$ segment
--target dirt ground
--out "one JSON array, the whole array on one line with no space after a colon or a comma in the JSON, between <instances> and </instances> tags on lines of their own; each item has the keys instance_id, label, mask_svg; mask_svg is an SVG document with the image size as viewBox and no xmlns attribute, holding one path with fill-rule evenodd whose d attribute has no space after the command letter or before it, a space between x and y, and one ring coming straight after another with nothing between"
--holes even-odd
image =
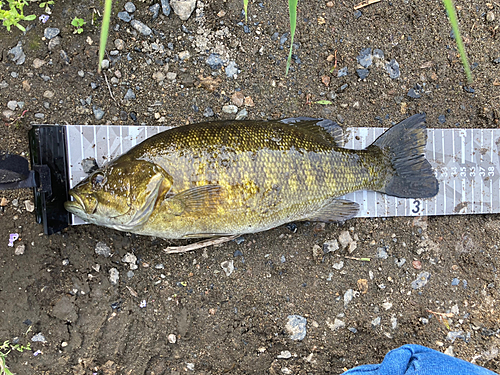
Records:
<instances>
[{"instance_id":1,"label":"dirt ground","mask_svg":"<svg viewBox=\"0 0 500 375\"><path fill-rule=\"evenodd\" d=\"M0 192L8 201L0 214L0 341L31 343L31 351L8 353L7 364L15 374L336 374L359 364L380 362L388 351L409 342L428 346L499 372L500 321L499 316L500 219L495 215L414 218L354 219L342 224L301 223L243 237L244 241L233 242L181 255L167 255L162 250L171 243L93 226L76 226L47 237L23 202L34 199L30 190ZM441 1L396 0L380 2L361 9L361 16L354 11L355 1L300 1L292 71L284 76L289 39L287 2L264 0L250 3L248 25L243 21L241 0L198 0L196 12L184 23L174 13L153 20L149 8L153 3L135 1L135 16L154 31L147 37L116 17L124 6L124 0L114 3L108 50L109 68L104 70L108 82L96 72L99 28L101 2L56 0L48 22L33 21L27 33L0 31L0 104L3 118L0 128L1 150L28 155L27 132L34 123L179 125L199 121L236 118L221 107L235 102L240 110L246 108L249 120L299 116L328 117L346 126L388 126L412 114L426 111L429 127L498 128L500 104L500 56L500 4L475 0L455 1L475 81L467 85ZM371 65L367 79L358 79L356 56L366 47L382 49L385 63ZM346 248L318 257L312 249L338 237L346 230L358 246L350 255ZM286 327L290 314L308 319L305 339L293 341ZM16 65L8 51L21 41L26 62ZM401 76L391 79L383 66L393 58L399 63ZM74 35L70 21L75 15L88 21L83 33ZM48 26L60 28L59 39L50 45L43 33ZM424 271L431 275L426 285L417 290L410 285ZM205 62L211 53L218 53L224 64L213 69ZM418 84L423 88L421 98L410 98L406 93ZM233 261L234 271L228 276L220 264ZM6 112L8 101L23 102L12 113ZM237 64L239 74L228 78L232 60ZM110 282L110 269L120 273L116 286ZM10 233L20 234L13 247L8 246ZM236 91L250 98L243 104L233 95ZM338 70L348 66L348 75L338 78ZM135 99L123 99L129 88L135 93ZM128 252L138 259L129 263L123 261ZM42 10L33 4L28 9L40 15ZM331 105L313 104L318 100L331 100ZM109 257L95 253L97 249L111 252ZM345 257L371 258L370 263ZM99 109L105 112L101 120L96 119Z\"/></svg>"}]
</instances>

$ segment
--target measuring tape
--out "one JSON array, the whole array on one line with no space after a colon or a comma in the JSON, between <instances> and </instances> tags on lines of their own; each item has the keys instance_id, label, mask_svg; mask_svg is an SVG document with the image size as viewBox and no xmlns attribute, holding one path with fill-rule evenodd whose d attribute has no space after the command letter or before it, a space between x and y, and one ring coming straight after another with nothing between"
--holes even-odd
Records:
<instances>
[{"instance_id":1,"label":"measuring tape","mask_svg":"<svg viewBox=\"0 0 500 375\"><path fill-rule=\"evenodd\" d=\"M500 129L427 129L428 139L426 150L426 157L434 168L439 184L439 194L431 199L402 199L371 191L360 191L348 194L344 198L358 203L361 207L357 217L380 217L403 216L476 214L499 213L500 209L499 153ZM88 176L82 169L82 160L92 158L101 166L117 157L145 139L173 127L163 126L125 126L65 125L68 176L71 188ZM375 141L386 129L361 127L344 129L346 141L345 148L363 149ZM81 219L73 216L72 225L84 223Z\"/></svg>"}]
</instances>

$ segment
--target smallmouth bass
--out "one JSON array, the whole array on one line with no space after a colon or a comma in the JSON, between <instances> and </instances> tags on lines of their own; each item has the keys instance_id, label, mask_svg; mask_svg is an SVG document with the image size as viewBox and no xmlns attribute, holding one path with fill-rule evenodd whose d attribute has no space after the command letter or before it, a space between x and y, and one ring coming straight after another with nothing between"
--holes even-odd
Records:
<instances>
[{"instance_id":1,"label":"smallmouth bass","mask_svg":"<svg viewBox=\"0 0 500 375\"><path fill-rule=\"evenodd\" d=\"M124 231L170 239L198 238L253 233L267 230L292 221L317 221L328 222L343 221L354 217L359 209L358 203L337 198L356 190L372 190L403 198L428 198L438 194L438 183L431 166L423 154L427 139L424 114L417 114L392 127L380 136L374 143L363 150L343 149L343 137L341 127L327 119L295 118L276 121L224 121L200 123L173 128L147 139L89 176L70 191L71 200L65 203L65 209L88 222Z\"/></svg>"}]
</instances>

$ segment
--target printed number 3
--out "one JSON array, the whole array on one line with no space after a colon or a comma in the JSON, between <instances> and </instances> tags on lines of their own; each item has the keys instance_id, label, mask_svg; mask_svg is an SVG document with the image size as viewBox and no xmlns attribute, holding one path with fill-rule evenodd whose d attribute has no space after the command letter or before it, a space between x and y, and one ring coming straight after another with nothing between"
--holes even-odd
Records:
<instances>
[{"instance_id":1,"label":"printed number 3","mask_svg":"<svg viewBox=\"0 0 500 375\"><path fill-rule=\"evenodd\" d=\"M421 208L421 201L419 200L414 200L413 203L413 209L411 211L412 213L417 214L420 212Z\"/></svg>"}]
</instances>

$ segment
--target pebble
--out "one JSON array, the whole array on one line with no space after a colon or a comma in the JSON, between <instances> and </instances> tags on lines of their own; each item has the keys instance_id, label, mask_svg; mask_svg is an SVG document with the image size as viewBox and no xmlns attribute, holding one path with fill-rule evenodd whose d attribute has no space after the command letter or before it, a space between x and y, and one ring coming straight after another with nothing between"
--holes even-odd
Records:
<instances>
[{"instance_id":1,"label":"pebble","mask_svg":"<svg viewBox=\"0 0 500 375\"><path fill-rule=\"evenodd\" d=\"M356 72L359 78L362 79L362 80L367 78L369 74L369 70L367 69L357 69Z\"/></svg>"},{"instance_id":2,"label":"pebble","mask_svg":"<svg viewBox=\"0 0 500 375\"><path fill-rule=\"evenodd\" d=\"M184 21L188 19L194 10L196 6L196 0L175 0L177 1L173 1L170 5L176 15L178 15L180 19Z\"/></svg>"},{"instance_id":3,"label":"pebble","mask_svg":"<svg viewBox=\"0 0 500 375\"><path fill-rule=\"evenodd\" d=\"M244 105L248 107L254 107L255 104L254 103L253 99L249 96L248 96L244 98Z\"/></svg>"},{"instance_id":4,"label":"pebble","mask_svg":"<svg viewBox=\"0 0 500 375\"><path fill-rule=\"evenodd\" d=\"M179 52L179 59L182 60L186 60L190 58L190 52L186 50L187 51L183 51Z\"/></svg>"},{"instance_id":5,"label":"pebble","mask_svg":"<svg viewBox=\"0 0 500 375\"><path fill-rule=\"evenodd\" d=\"M495 15L493 11L488 11L490 12L487 12L486 16L486 20L489 22L494 22L495 18Z\"/></svg>"},{"instance_id":6,"label":"pebble","mask_svg":"<svg viewBox=\"0 0 500 375\"><path fill-rule=\"evenodd\" d=\"M7 82L5 80L1 82L0 83L0 89L4 89L8 87L9 86Z\"/></svg>"},{"instance_id":7,"label":"pebble","mask_svg":"<svg viewBox=\"0 0 500 375\"><path fill-rule=\"evenodd\" d=\"M385 69L389 74L390 78L395 79L399 78L400 77L400 73L399 64L395 59L392 59L386 64Z\"/></svg>"},{"instance_id":8,"label":"pebble","mask_svg":"<svg viewBox=\"0 0 500 375\"><path fill-rule=\"evenodd\" d=\"M454 348L453 346L449 346L444 352L444 354L448 355L452 357L455 357L454 350L453 352Z\"/></svg>"},{"instance_id":9,"label":"pebble","mask_svg":"<svg viewBox=\"0 0 500 375\"><path fill-rule=\"evenodd\" d=\"M177 73L173 72L167 72L166 76L168 80L175 80L177 76Z\"/></svg>"},{"instance_id":10,"label":"pebble","mask_svg":"<svg viewBox=\"0 0 500 375\"><path fill-rule=\"evenodd\" d=\"M225 105L222 107L222 111L225 113L230 114L234 114L238 112L238 108L234 105Z\"/></svg>"},{"instance_id":11,"label":"pebble","mask_svg":"<svg viewBox=\"0 0 500 375\"><path fill-rule=\"evenodd\" d=\"M61 29L48 27L44 31L44 36L45 38L50 40L54 38L59 35Z\"/></svg>"},{"instance_id":12,"label":"pebble","mask_svg":"<svg viewBox=\"0 0 500 375\"><path fill-rule=\"evenodd\" d=\"M160 4L155 4L151 6L147 9L152 13L153 17L152 15L153 20L157 19L159 15Z\"/></svg>"},{"instance_id":13,"label":"pebble","mask_svg":"<svg viewBox=\"0 0 500 375\"><path fill-rule=\"evenodd\" d=\"M238 67L235 61L230 61L225 70L226 76L229 78L235 78L235 77L238 73Z\"/></svg>"},{"instance_id":14,"label":"pebble","mask_svg":"<svg viewBox=\"0 0 500 375\"><path fill-rule=\"evenodd\" d=\"M12 59L12 61L16 62L16 65L20 65L24 63L26 57L23 51L22 47L22 43L23 42L19 41L16 46L9 50L8 53L14 55Z\"/></svg>"},{"instance_id":15,"label":"pebble","mask_svg":"<svg viewBox=\"0 0 500 375\"><path fill-rule=\"evenodd\" d=\"M337 240L335 239L332 240L324 242L323 247L323 251L326 255L328 253L337 251L339 248L339 244Z\"/></svg>"},{"instance_id":16,"label":"pebble","mask_svg":"<svg viewBox=\"0 0 500 375\"><path fill-rule=\"evenodd\" d=\"M221 267L224 271L226 275L226 276L230 276L233 273L234 269L234 264L233 260L229 260L231 261L225 261L221 263Z\"/></svg>"},{"instance_id":17,"label":"pebble","mask_svg":"<svg viewBox=\"0 0 500 375\"><path fill-rule=\"evenodd\" d=\"M339 263L335 263L332 265L332 269L333 268L337 270L339 270L343 268L344 264L344 262L342 261L337 262Z\"/></svg>"},{"instance_id":18,"label":"pebble","mask_svg":"<svg viewBox=\"0 0 500 375\"><path fill-rule=\"evenodd\" d=\"M421 261L417 260L413 260L415 261L412 261L412 265L414 269L418 270L422 268L422 266Z\"/></svg>"},{"instance_id":19,"label":"pebble","mask_svg":"<svg viewBox=\"0 0 500 375\"><path fill-rule=\"evenodd\" d=\"M168 342L172 344L175 344L177 339L176 335L174 334L169 334L167 337Z\"/></svg>"},{"instance_id":20,"label":"pebble","mask_svg":"<svg viewBox=\"0 0 500 375\"><path fill-rule=\"evenodd\" d=\"M395 264L399 267L401 267L406 263L406 259L405 258L401 258L401 259L396 258L395 260Z\"/></svg>"},{"instance_id":21,"label":"pebble","mask_svg":"<svg viewBox=\"0 0 500 375\"><path fill-rule=\"evenodd\" d=\"M169 16L171 12L171 7L169 3L169 0L161 0L162 11L165 16Z\"/></svg>"},{"instance_id":22,"label":"pebble","mask_svg":"<svg viewBox=\"0 0 500 375\"><path fill-rule=\"evenodd\" d=\"M344 307L345 309L350 302L351 302L355 295L355 293L353 289L348 289L344 294L343 298L344 300Z\"/></svg>"},{"instance_id":23,"label":"pebble","mask_svg":"<svg viewBox=\"0 0 500 375\"><path fill-rule=\"evenodd\" d=\"M231 98L232 103L237 106L240 107L244 104L244 96L242 92L240 91L238 91L234 93Z\"/></svg>"},{"instance_id":24,"label":"pebble","mask_svg":"<svg viewBox=\"0 0 500 375\"><path fill-rule=\"evenodd\" d=\"M438 121L441 123L445 123L446 121L446 117L445 115L442 115L438 116Z\"/></svg>"},{"instance_id":25,"label":"pebble","mask_svg":"<svg viewBox=\"0 0 500 375\"><path fill-rule=\"evenodd\" d=\"M26 200L22 203L24 203L25 208L27 212L33 212L35 208L34 203L30 200Z\"/></svg>"},{"instance_id":26,"label":"pebble","mask_svg":"<svg viewBox=\"0 0 500 375\"><path fill-rule=\"evenodd\" d=\"M388 254L385 248L381 247L377 249L377 253L376 254L377 258L382 259L386 259L388 258Z\"/></svg>"},{"instance_id":27,"label":"pebble","mask_svg":"<svg viewBox=\"0 0 500 375\"><path fill-rule=\"evenodd\" d=\"M46 64L46 61L43 60L38 58L35 58L33 61L33 66L36 70L37 69L41 67L45 64Z\"/></svg>"},{"instance_id":28,"label":"pebble","mask_svg":"<svg viewBox=\"0 0 500 375\"><path fill-rule=\"evenodd\" d=\"M134 19L134 20L131 21L132 28L133 27L142 34L146 36L148 36L152 34L152 30L146 25L140 21Z\"/></svg>"},{"instance_id":29,"label":"pebble","mask_svg":"<svg viewBox=\"0 0 500 375\"><path fill-rule=\"evenodd\" d=\"M206 60L206 64L210 66L211 69L215 70L220 69L223 65L223 61L220 56L220 55L215 53L211 53Z\"/></svg>"},{"instance_id":30,"label":"pebble","mask_svg":"<svg viewBox=\"0 0 500 375\"><path fill-rule=\"evenodd\" d=\"M21 245L17 245L15 249L15 255L23 255L25 251L25 245L23 244L19 244Z\"/></svg>"},{"instance_id":31,"label":"pebble","mask_svg":"<svg viewBox=\"0 0 500 375\"><path fill-rule=\"evenodd\" d=\"M165 74L163 73L164 72L158 71L154 73L153 73L152 77L155 81L160 82L164 80L165 78Z\"/></svg>"},{"instance_id":32,"label":"pebble","mask_svg":"<svg viewBox=\"0 0 500 375\"><path fill-rule=\"evenodd\" d=\"M382 306L385 310L389 310L393 305L392 303L388 302L384 302L382 305Z\"/></svg>"},{"instance_id":33,"label":"pebble","mask_svg":"<svg viewBox=\"0 0 500 375\"><path fill-rule=\"evenodd\" d=\"M299 315L290 315L287 317L288 321L285 327L286 330L290 336L288 337L292 340L302 340L305 338L307 331L306 324L307 326L307 319Z\"/></svg>"},{"instance_id":34,"label":"pebble","mask_svg":"<svg viewBox=\"0 0 500 375\"><path fill-rule=\"evenodd\" d=\"M408 91L407 95L408 97L416 99L421 98L421 95L420 90L417 90L413 88Z\"/></svg>"},{"instance_id":35,"label":"pebble","mask_svg":"<svg viewBox=\"0 0 500 375\"><path fill-rule=\"evenodd\" d=\"M374 58L383 59L384 59L385 55L384 57L384 52L380 49L374 49L372 54Z\"/></svg>"},{"instance_id":36,"label":"pebble","mask_svg":"<svg viewBox=\"0 0 500 375\"><path fill-rule=\"evenodd\" d=\"M346 67L339 69L339 70L337 74L337 77L341 77L349 75L348 74L348 67Z\"/></svg>"},{"instance_id":37,"label":"pebble","mask_svg":"<svg viewBox=\"0 0 500 375\"><path fill-rule=\"evenodd\" d=\"M206 107L203 113L203 116L206 117L213 117L215 114L212 108L210 107Z\"/></svg>"},{"instance_id":38,"label":"pebble","mask_svg":"<svg viewBox=\"0 0 500 375\"><path fill-rule=\"evenodd\" d=\"M287 351L281 351L279 355L276 357L279 359L288 359L292 357L292 355L290 351L286 350Z\"/></svg>"},{"instance_id":39,"label":"pebble","mask_svg":"<svg viewBox=\"0 0 500 375\"><path fill-rule=\"evenodd\" d=\"M381 317L377 317L375 318L371 321L372 328L373 326L374 328L380 325L381 321Z\"/></svg>"},{"instance_id":40,"label":"pebble","mask_svg":"<svg viewBox=\"0 0 500 375\"><path fill-rule=\"evenodd\" d=\"M38 333L32 337L31 340L33 342L40 342L45 343L47 342L46 339L42 333Z\"/></svg>"},{"instance_id":41,"label":"pebble","mask_svg":"<svg viewBox=\"0 0 500 375\"><path fill-rule=\"evenodd\" d=\"M236 114L235 120L243 120L247 118L248 117L248 113L247 109L243 108Z\"/></svg>"},{"instance_id":42,"label":"pebble","mask_svg":"<svg viewBox=\"0 0 500 375\"><path fill-rule=\"evenodd\" d=\"M6 120L10 120L14 115L14 111L13 111L9 109L10 110L6 110L2 111L2 118Z\"/></svg>"},{"instance_id":43,"label":"pebble","mask_svg":"<svg viewBox=\"0 0 500 375\"><path fill-rule=\"evenodd\" d=\"M137 269L138 267L136 263L137 261L137 257L134 255L136 254L130 253L129 252L120 260L124 263L128 263L130 265L130 269L133 270Z\"/></svg>"},{"instance_id":44,"label":"pebble","mask_svg":"<svg viewBox=\"0 0 500 375\"><path fill-rule=\"evenodd\" d=\"M362 13L359 9L355 11L354 14L355 19L357 19L361 17L362 15Z\"/></svg>"},{"instance_id":45,"label":"pebble","mask_svg":"<svg viewBox=\"0 0 500 375\"><path fill-rule=\"evenodd\" d=\"M48 49L51 51L55 49L55 47L56 47L61 44L61 37L57 36L56 37L50 40L48 44Z\"/></svg>"},{"instance_id":46,"label":"pebble","mask_svg":"<svg viewBox=\"0 0 500 375\"><path fill-rule=\"evenodd\" d=\"M118 18L123 21L128 23L129 22L133 19L132 18L128 12L122 11L117 14Z\"/></svg>"},{"instance_id":47,"label":"pebble","mask_svg":"<svg viewBox=\"0 0 500 375\"><path fill-rule=\"evenodd\" d=\"M326 323L329 328L333 331L337 330L346 326L345 322L337 318L335 318L333 323L331 323L328 319Z\"/></svg>"},{"instance_id":48,"label":"pebble","mask_svg":"<svg viewBox=\"0 0 500 375\"><path fill-rule=\"evenodd\" d=\"M416 280L412 281L411 285L413 289L419 289L423 287L427 284L429 280L431 275L429 272L425 271L423 272L422 272L418 275Z\"/></svg>"},{"instance_id":49,"label":"pebble","mask_svg":"<svg viewBox=\"0 0 500 375\"><path fill-rule=\"evenodd\" d=\"M353 240L348 231L342 231L339 236L338 241L343 249L345 249Z\"/></svg>"},{"instance_id":50,"label":"pebble","mask_svg":"<svg viewBox=\"0 0 500 375\"><path fill-rule=\"evenodd\" d=\"M360 65L365 68L369 67L372 63L373 59L372 53L371 55L372 49L370 48L365 48L360 51L360 55L358 57L357 55L357 60Z\"/></svg>"},{"instance_id":51,"label":"pebble","mask_svg":"<svg viewBox=\"0 0 500 375\"><path fill-rule=\"evenodd\" d=\"M96 120L100 120L104 117L105 111L100 108L93 105L93 113L95 117Z\"/></svg>"},{"instance_id":52,"label":"pebble","mask_svg":"<svg viewBox=\"0 0 500 375\"><path fill-rule=\"evenodd\" d=\"M101 64L101 68L104 69L108 69L110 65L110 64L109 60L105 59L103 59Z\"/></svg>"},{"instance_id":53,"label":"pebble","mask_svg":"<svg viewBox=\"0 0 500 375\"><path fill-rule=\"evenodd\" d=\"M132 13L134 13L136 10L136 6L131 2L127 2L124 6L124 8L127 12Z\"/></svg>"},{"instance_id":54,"label":"pebble","mask_svg":"<svg viewBox=\"0 0 500 375\"><path fill-rule=\"evenodd\" d=\"M122 50L125 48L125 42L121 39L116 39L115 38L114 43L116 49L121 51Z\"/></svg>"},{"instance_id":55,"label":"pebble","mask_svg":"<svg viewBox=\"0 0 500 375\"><path fill-rule=\"evenodd\" d=\"M47 91L44 91L43 96L44 98L51 99L54 97L54 92L49 90L45 90Z\"/></svg>"},{"instance_id":56,"label":"pebble","mask_svg":"<svg viewBox=\"0 0 500 375\"><path fill-rule=\"evenodd\" d=\"M8 108L13 111L17 108L17 101L9 101L7 104L7 108Z\"/></svg>"},{"instance_id":57,"label":"pebble","mask_svg":"<svg viewBox=\"0 0 500 375\"><path fill-rule=\"evenodd\" d=\"M46 116L42 113L35 113L34 116L35 118L40 119L44 119L45 117Z\"/></svg>"},{"instance_id":58,"label":"pebble","mask_svg":"<svg viewBox=\"0 0 500 375\"><path fill-rule=\"evenodd\" d=\"M454 278L451 283L452 286L458 286L460 282L461 281L457 278Z\"/></svg>"},{"instance_id":59,"label":"pebble","mask_svg":"<svg viewBox=\"0 0 500 375\"><path fill-rule=\"evenodd\" d=\"M132 89L129 88L126 93L124 97L125 100L132 100L136 98L135 94Z\"/></svg>"},{"instance_id":60,"label":"pebble","mask_svg":"<svg viewBox=\"0 0 500 375\"><path fill-rule=\"evenodd\" d=\"M95 247L95 252L97 255L101 255L105 257L110 257L111 255L111 250L109 246L106 243L102 242L98 242Z\"/></svg>"},{"instance_id":61,"label":"pebble","mask_svg":"<svg viewBox=\"0 0 500 375\"><path fill-rule=\"evenodd\" d=\"M109 279L111 283L111 284L115 285L118 283L119 277L119 271L115 268L114 267L109 270Z\"/></svg>"}]
</instances>

